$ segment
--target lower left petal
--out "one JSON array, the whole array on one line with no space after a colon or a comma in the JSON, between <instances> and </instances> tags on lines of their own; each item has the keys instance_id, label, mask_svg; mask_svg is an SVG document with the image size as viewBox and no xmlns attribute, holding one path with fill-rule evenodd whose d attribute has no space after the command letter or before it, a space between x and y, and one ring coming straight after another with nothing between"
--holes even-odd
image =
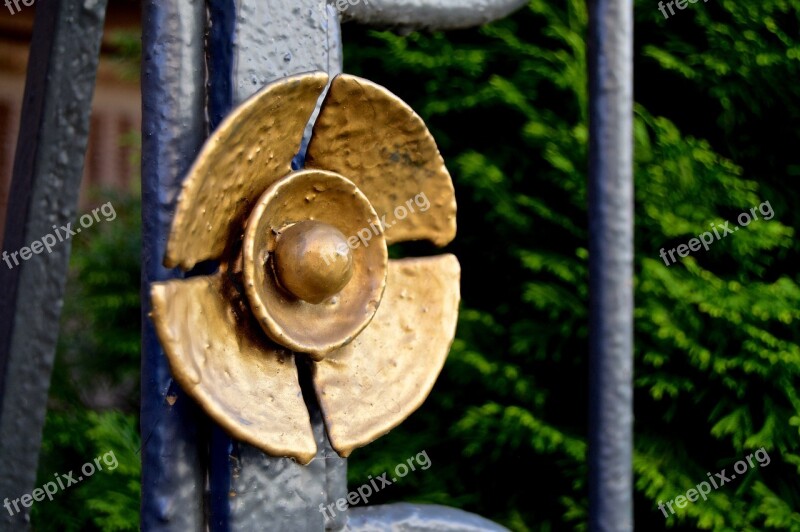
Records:
<instances>
[{"instance_id":1,"label":"lower left petal","mask_svg":"<svg viewBox=\"0 0 800 532\"><path fill-rule=\"evenodd\" d=\"M303 398L293 354L269 342L242 303L239 293L222 274L152 284L152 318L176 380L188 394L198 402L211 417L234 437L258 448L271 455L292 457L304 464L312 460L317 450L308 411Z\"/></svg>"}]
</instances>

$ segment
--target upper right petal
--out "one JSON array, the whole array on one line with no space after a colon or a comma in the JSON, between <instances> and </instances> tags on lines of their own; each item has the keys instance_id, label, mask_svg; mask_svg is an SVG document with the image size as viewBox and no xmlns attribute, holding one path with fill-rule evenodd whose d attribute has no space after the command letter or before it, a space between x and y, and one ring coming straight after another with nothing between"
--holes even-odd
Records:
<instances>
[{"instance_id":1,"label":"upper right petal","mask_svg":"<svg viewBox=\"0 0 800 532\"><path fill-rule=\"evenodd\" d=\"M334 78L314 128L306 159L306 168L323 169L341 174L356 184L371 202L379 217L385 215L387 244L413 240L427 240L441 247L452 241L456 233L456 199L452 180L433 137L422 119L402 100L382 86L358 77L343 74Z\"/></svg>"}]
</instances>

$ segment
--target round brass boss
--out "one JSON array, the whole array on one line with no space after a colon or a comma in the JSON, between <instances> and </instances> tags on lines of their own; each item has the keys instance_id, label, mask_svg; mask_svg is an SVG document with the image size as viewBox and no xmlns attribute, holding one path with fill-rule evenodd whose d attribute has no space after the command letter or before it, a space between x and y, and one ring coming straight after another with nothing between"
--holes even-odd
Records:
<instances>
[{"instance_id":1,"label":"round brass boss","mask_svg":"<svg viewBox=\"0 0 800 532\"><path fill-rule=\"evenodd\" d=\"M335 227L318 221L308 220L294 224L280 234L276 244L274 265L276 274L281 285L295 296L310 303L318 304L338 293L346 286L353 276L353 255L347 243L345 235Z\"/></svg>"},{"instance_id":2,"label":"round brass boss","mask_svg":"<svg viewBox=\"0 0 800 532\"><path fill-rule=\"evenodd\" d=\"M248 219L243 246L243 269L246 293L253 313L268 336L277 343L295 351L306 353L317 360L353 339L369 324L378 308L385 288L388 265L387 245L378 216L365 195L351 181L336 173L319 170L304 170L291 174L275 183L264 192Z\"/></svg>"}]
</instances>

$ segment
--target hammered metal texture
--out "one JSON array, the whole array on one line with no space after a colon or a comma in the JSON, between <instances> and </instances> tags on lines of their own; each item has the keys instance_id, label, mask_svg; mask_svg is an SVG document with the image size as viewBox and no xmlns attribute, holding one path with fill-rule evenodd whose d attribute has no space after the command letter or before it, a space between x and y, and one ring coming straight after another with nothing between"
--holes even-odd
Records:
<instances>
[{"instance_id":1,"label":"hammered metal texture","mask_svg":"<svg viewBox=\"0 0 800 532\"><path fill-rule=\"evenodd\" d=\"M287 351L270 346L244 306L236 288L221 274L213 277L199 277L154 284L152 290L152 316L176 380L218 423L236 438L261 448L275 456L290 456L305 464L313 458L317 450L308 412L303 399L293 355Z\"/></svg>"},{"instance_id":2,"label":"hammered metal texture","mask_svg":"<svg viewBox=\"0 0 800 532\"><path fill-rule=\"evenodd\" d=\"M295 370L286 378L257 365L286 347L323 361L311 371L332 447L343 456L385 434L423 404L441 370L455 332L459 298L459 265L454 256L401 260L389 268L392 273L387 281L387 241L426 239L445 246L455 236L455 198L452 182L433 140L423 122L410 108L382 87L349 75L336 77L323 106L308 153L309 165L324 164L347 171L347 177L317 167L294 173L277 162L275 153L293 154L286 136L284 146L261 145L271 129L288 124L279 122L288 107L317 97L327 75L315 72L273 85L232 113L209 140L191 170L181 195L165 263L189 267L204 259L224 257L219 276L192 281L185 290L176 282L153 287L154 320L177 381L233 436L276 456L292 456L306 464L316 451ZM280 257L271 258L283 232L298 222L321 222L354 239L364 230L373 234L369 245L351 246L354 257L352 279L341 292L317 305L301 301L276 282L273 260L284 274L290 266ZM261 405L270 391L255 384L267 372L281 398L295 397L288 410L260 410L261 418L247 418L248 405ZM294 274L338 284L324 272L310 272L304 262ZM424 195L428 209L404 208ZM244 148L224 149L228 143L248 143ZM200 340L181 337L197 329ZM259 323L276 344L254 327ZM317 291L299 291L314 300ZM380 304L384 289L391 297ZM325 121L341 120L340 127ZM401 206L406 215L395 215Z\"/></svg>"},{"instance_id":3,"label":"hammered metal texture","mask_svg":"<svg viewBox=\"0 0 800 532\"><path fill-rule=\"evenodd\" d=\"M275 246L275 235L288 224L308 220L322 222L336 227L347 237L354 237L362 228L380 227L379 219L367 200L352 182L334 173L315 170L298 172L277 183L264 193L250 218L243 243L245 288L252 311L267 334L279 344L319 359L356 337L371 321L380 303L386 283L388 252L383 234L373 235L373 240L352 249L354 274L350 281L340 293L321 304L311 304L288 295L277 283L268 261Z\"/></svg>"},{"instance_id":4,"label":"hammered metal texture","mask_svg":"<svg viewBox=\"0 0 800 532\"><path fill-rule=\"evenodd\" d=\"M390 261L386 292L372 323L352 342L312 366L315 387L332 445L340 455L347 457L354 449L368 444L398 425L420 407L430 392L443 366L455 334L460 297L460 267L455 255L444 255L435 257L396 260Z\"/></svg>"},{"instance_id":5,"label":"hammered metal texture","mask_svg":"<svg viewBox=\"0 0 800 532\"><path fill-rule=\"evenodd\" d=\"M365 79L343 74L334 79L314 128L306 159L306 168L317 168L339 173L354 182L369 199L379 216L392 222L394 210L421 193L430 201L431 207L425 212L417 211L386 229L387 244L410 240L429 240L438 246L443 246L452 241L456 233L456 205L453 183L433 138L421 118L405 103L386 89Z\"/></svg>"},{"instance_id":6,"label":"hammered metal texture","mask_svg":"<svg viewBox=\"0 0 800 532\"><path fill-rule=\"evenodd\" d=\"M243 223L261 194L273 183L291 172L291 161L299 150L305 127L329 78L326 73L316 72L288 78L272 84L231 112L206 143L184 182L167 247L165 266L190 269L199 262L222 257L240 237Z\"/></svg>"}]
</instances>

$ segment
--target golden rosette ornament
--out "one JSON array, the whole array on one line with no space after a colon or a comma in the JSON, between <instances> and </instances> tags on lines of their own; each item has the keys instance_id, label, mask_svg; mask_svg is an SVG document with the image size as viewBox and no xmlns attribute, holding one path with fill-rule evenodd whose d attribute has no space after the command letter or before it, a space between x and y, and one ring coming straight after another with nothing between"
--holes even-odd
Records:
<instances>
[{"instance_id":1,"label":"golden rosette ornament","mask_svg":"<svg viewBox=\"0 0 800 532\"><path fill-rule=\"evenodd\" d=\"M458 312L460 266L453 255L388 260L388 244L421 239L443 247L456 236L456 205L452 181L434 141L423 121L402 101L382 87L354 76L342 75L333 78L314 125L303 170L293 170L292 163L301 146L304 131L330 79L325 73L308 73L272 83L232 112L207 141L184 181L167 246L165 266L189 271L202 262L219 263L216 273L153 283L151 316L177 382L220 425L234 437L271 454L309 463L318 452L300 382L301 374L311 378L331 445L342 457L395 428L424 402L440 373L454 337ZM299 374L298 364L309 366Z\"/></svg>"}]
</instances>

